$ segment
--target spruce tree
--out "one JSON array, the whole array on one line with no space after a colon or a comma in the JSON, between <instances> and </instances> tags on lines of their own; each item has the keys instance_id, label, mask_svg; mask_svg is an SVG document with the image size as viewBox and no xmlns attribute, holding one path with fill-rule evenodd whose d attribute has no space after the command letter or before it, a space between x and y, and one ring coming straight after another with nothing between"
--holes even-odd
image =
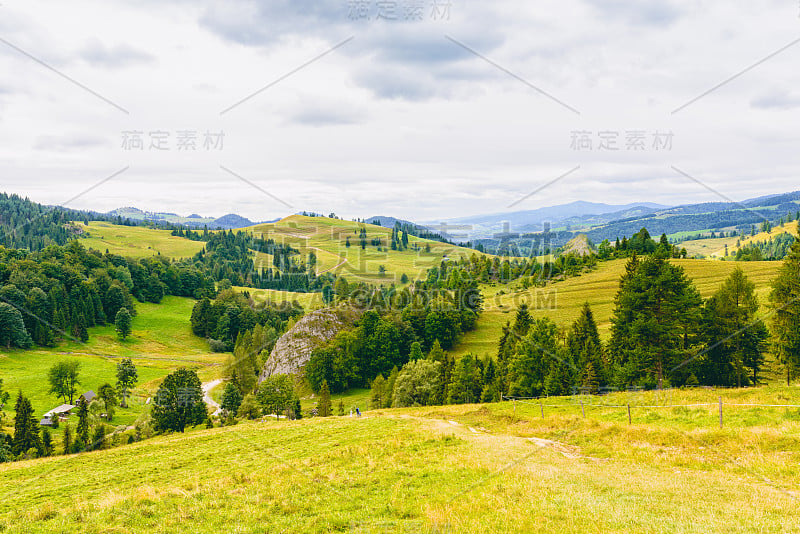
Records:
<instances>
[{"instance_id":1,"label":"spruce tree","mask_svg":"<svg viewBox=\"0 0 800 534\"><path fill-rule=\"evenodd\" d=\"M532 319L526 303L522 303L519 307L516 314L514 325L514 333L521 337L527 335L529 329L532 321Z\"/></svg>"},{"instance_id":2,"label":"spruce tree","mask_svg":"<svg viewBox=\"0 0 800 534\"><path fill-rule=\"evenodd\" d=\"M570 359L576 368L584 372L590 363L599 386L606 383L603 351L596 323L591 309L588 303L584 303L580 316L573 324L567 338L567 347L570 354Z\"/></svg>"},{"instance_id":3,"label":"spruce tree","mask_svg":"<svg viewBox=\"0 0 800 534\"><path fill-rule=\"evenodd\" d=\"M33 409L29 400L19 392L15 406L15 415L14 436L11 446L12 453L15 455L20 455L28 452L31 448L35 448L41 455L42 449L42 444L39 432L39 425L34 416Z\"/></svg>"},{"instance_id":4,"label":"spruce tree","mask_svg":"<svg viewBox=\"0 0 800 534\"><path fill-rule=\"evenodd\" d=\"M317 405L318 411L318 415L322 417L327 417L331 416L331 404L330 391L326 380L323 380L321 387L320 392L319 400Z\"/></svg>"},{"instance_id":5,"label":"spruce tree","mask_svg":"<svg viewBox=\"0 0 800 534\"><path fill-rule=\"evenodd\" d=\"M687 360L689 349L687 341L698 325L700 316L700 295L681 268L656 255L652 255L639 262L635 257L630 260L620 282L620 288L615 298L615 307L612 324L611 352L614 356L618 384L623 385L635 383L645 379L660 389L667 378Z\"/></svg>"},{"instance_id":6,"label":"spruce tree","mask_svg":"<svg viewBox=\"0 0 800 534\"><path fill-rule=\"evenodd\" d=\"M370 398L370 407L373 409L378 409L383 408L383 400L385 385L385 380L382 375L378 375L373 381L371 385Z\"/></svg>"},{"instance_id":7,"label":"spruce tree","mask_svg":"<svg viewBox=\"0 0 800 534\"><path fill-rule=\"evenodd\" d=\"M71 427L68 422L65 426L62 438L63 450L63 454L70 454L72 451L73 442L72 444L72 432Z\"/></svg>"},{"instance_id":8,"label":"spruce tree","mask_svg":"<svg viewBox=\"0 0 800 534\"><path fill-rule=\"evenodd\" d=\"M791 383L791 379L800 369L800 315L800 239L796 239L792 245L785 259L777 277L773 280L770 297L774 310L772 322L774 338L774 351L786 371L787 385Z\"/></svg>"},{"instance_id":9,"label":"spruce tree","mask_svg":"<svg viewBox=\"0 0 800 534\"><path fill-rule=\"evenodd\" d=\"M89 415L88 404L82 396L78 402L77 412L78 418L78 422L76 432L76 448L79 450L83 450L89 446Z\"/></svg>"},{"instance_id":10,"label":"spruce tree","mask_svg":"<svg viewBox=\"0 0 800 534\"><path fill-rule=\"evenodd\" d=\"M42 429L42 448L44 456L49 456L53 454L53 442L51 433L49 429L46 427Z\"/></svg>"}]
</instances>

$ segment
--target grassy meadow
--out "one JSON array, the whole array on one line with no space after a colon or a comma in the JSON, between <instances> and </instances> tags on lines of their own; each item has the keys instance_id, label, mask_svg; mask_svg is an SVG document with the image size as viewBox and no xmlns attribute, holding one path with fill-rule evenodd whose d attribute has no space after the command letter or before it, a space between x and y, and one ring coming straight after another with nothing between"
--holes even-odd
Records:
<instances>
[{"instance_id":1,"label":"grassy meadow","mask_svg":"<svg viewBox=\"0 0 800 534\"><path fill-rule=\"evenodd\" d=\"M159 230L143 227L122 226L100 221L90 221L88 227L81 222L74 222L89 236L79 241L86 247L96 249L103 253L107 250L111 253L134 258L144 258L160 254L172 258L184 258L191 257L204 247L204 243L199 241L193 241L180 237L174 236L167 230Z\"/></svg>"},{"instance_id":2,"label":"grassy meadow","mask_svg":"<svg viewBox=\"0 0 800 534\"><path fill-rule=\"evenodd\" d=\"M755 236L745 235L721 238L710 238L698 240L692 240L683 242L678 246L686 248L689 256L703 256L718 259L723 259L726 245L728 246L728 251L729 255L735 255L739 248L758 241L768 241L786 232L798 235L798 221L793 221L780 226L776 226L772 228L770 232L758 232ZM739 241L740 247L736 246Z\"/></svg>"},{"instance_id":3,"label":"grassy meadow","mask_svg":"<svg viewBox=\"0 0 800 534\"><path fill-rule=\"evenodd\" d=\"M0 465L0 487L6 489L0 503L0 523L6 532L184 532L332 532L462 532L683 533L734 532L782 533L800 530L797 481L800 474L800 412L795 408L758 409L726 407L726 426L720 430L714 408L694 414L694 408L634 408L634 423L629 425L624 410L588 408L584 419L574 398L549 399L568 408L548 408L543 419L536 404L507 403L373 411L360 418L338 417L252 423L164 436L110 450ZM715 403L720 393L726 402L800 401L797 388L774 388L751 390L695 390L675 393L673 400ZM657 404L651 393L616 393L603 401L631 402L636 406Z\"/></svg>"}]
</instances>

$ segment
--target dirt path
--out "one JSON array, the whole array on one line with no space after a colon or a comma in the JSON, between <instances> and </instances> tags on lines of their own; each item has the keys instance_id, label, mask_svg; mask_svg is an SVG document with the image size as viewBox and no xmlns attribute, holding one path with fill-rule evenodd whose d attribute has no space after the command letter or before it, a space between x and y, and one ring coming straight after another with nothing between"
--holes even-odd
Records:
<instances>
[{"instance_id":1,"label":"dirt path","mask_svg":"<svg viewBox=\"0 0 800 534\"><path fill-rule=\"evenodd\" d=\"M212 381L208 382L202 384L203 400L207 405L211 406L214 410L211 415L217 415L221 410L220 404L213 400L210 395L210 391L216 387L224 381L221 379L217 379Z\"/></svg>"},{"instance_id":2,"label":"dirt path","mask_svg":"<svg viewBox=\"0 0 800 534\"><path fill-rule=\"evenodd\" d=\"M412 419L421 423L438 434L453 435L476 442L493 449L500 447L527 444L531 444L541 449L548 449L566 458L573 459L585 459L597 461L601 459L583 455L578 447L553 440L535 437L522 437L499 433L494 433L482 427L474 428L453 420L418 417L410 415L397 415L381 414L382 417L395 417L403 419Z\"/></svg>"}]
</instances>

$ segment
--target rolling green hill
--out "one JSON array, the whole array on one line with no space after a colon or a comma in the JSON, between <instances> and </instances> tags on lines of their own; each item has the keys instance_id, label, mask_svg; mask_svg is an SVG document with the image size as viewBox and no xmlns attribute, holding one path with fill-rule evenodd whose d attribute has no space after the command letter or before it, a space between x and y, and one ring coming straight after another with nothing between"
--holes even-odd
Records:
<instances>
[{"instance_id":1,"label":"rolling green hill","mask_svg":"<svg viewBox=\"0 0 800 534\"><path fill-rule=\"evenodd\" d=\"M144 227L115 225L107 222L90 221L88 227L82 223L77 223L84 231L86 237L80 241L84 246L104 252L107 250L112 253L128 257L139 258L149 257L160 254L172 258L180 258L191 257L203 248L205 243L171 235L170 230L160 230Z\"/></svg>"},{"instance_id":2,"label":"rolling green hill","mask_svg":"<svg viewBox=\"0 0 800 534\"><path fill-rule=\"evenodd\" d=\"M409 235L409 248L405 250L391 250L390 245L391 229L379 226L328 218L293 215L275 223L259 225L243 229L254 232L258 236L270 238L298 249L305 255L313 251L317 258L317 274L331 272L355 280L362 280L370 283L387 285L399 282L404 273L411 280L425 277L427 269L437 265L445 258L454 259L479 253L474 250ZM363 250L359 245L359 231L362 227L366 230L367 244ZM260 266L270 267L272 259L268 254L259 254ZM371 244L372 239L382 239L381 251ZM385 273L380 273L380 266L385 267ZM346 244L349 236L350 246Z\"/></svg>"}]
</instances>

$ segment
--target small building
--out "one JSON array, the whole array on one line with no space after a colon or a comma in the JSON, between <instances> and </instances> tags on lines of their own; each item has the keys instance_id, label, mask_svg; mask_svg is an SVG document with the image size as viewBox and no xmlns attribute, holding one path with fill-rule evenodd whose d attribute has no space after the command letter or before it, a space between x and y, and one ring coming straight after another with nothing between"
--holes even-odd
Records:
<instances>
[{"instance_id":1,"label":"small building","mask_svg":"<svg viewBox=\"0 0 800 534\"><path fill-rule=\"evenodd\" d=\"M63 404L45 413L40 421L40 426L52 426L56 419L60 422L66 421L70 415L71 411L76 406L68 404Z\"/></svg>"},{"instance_id":2,"label":"small building","mask_svg":"<svg viewBox=\"0 0 800 534\"><path fill-rule=\"evenodd\" d=\"M89 404L96 398L96 395L94 391L90 390L80 396L79 399L84 399L88 405Z\"/></svg>"}]
</instances>

